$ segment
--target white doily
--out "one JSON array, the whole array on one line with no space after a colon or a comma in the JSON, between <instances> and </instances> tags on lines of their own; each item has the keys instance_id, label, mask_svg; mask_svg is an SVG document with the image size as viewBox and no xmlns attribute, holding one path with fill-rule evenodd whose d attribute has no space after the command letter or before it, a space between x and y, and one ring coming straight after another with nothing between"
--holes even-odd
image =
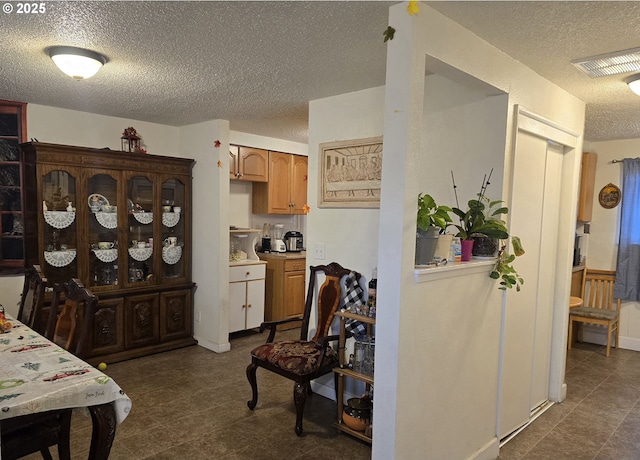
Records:
<instances>
[{"instance_id":1,"label":"white doily","mask_svg":"<svg viewBox=\"0 0 640 460\"><path fill-rule=\"evenodd\" d=\"M59 229L63 229L68 227L74 222L75 218L75 211L68 212L66 211L44 211L44 217L46 222L52 227Z\"/></svg>"},{"instance_id":2,"label":"white doily","mask_svg":"<svg viewBox=\"0 0 640 460\"><path fill-rule=\"evenodd\" d=\"M162 257L164 262L170 265L176 264L181 258L182 248L179 246L170 246L162 248Z\"/></svg>"},{"instance_id":3,"label":"white doily","mask_svg":"<svg viewBox=\"0 0 640 460\"><path fill-rule=\"evenodd\" d=\"M144 224L150 224L153 220L153 213L151 212L135 212L133 213L132 213L134 217L139 223Z\"/></svg>"},{"instance_id":4,"label":"white doily","mask_svg":"<svg viewBox=\"0 0 640 460\"><path fill-rule=\"evenodd\" d=\"M180 218L180 213L168 212L163 212L162 221L163 225L167 227L174 227L179 222Z\"/></svg>"},{"instance_id":5,"label":"white doily","mask_svg":"<svg viewBox=\"0 0 640 460\"><path fill-rule=\"evenodd\" d=\"M135 260L141 262L147 260L151 256L153 252L153 248L149 247L150 248L129 248L128 251L130 256Z\"/></svg>"},{"instance_id":6,"label":"white doily","mask_svg":"<svg viewBox=\"0 0 640 460\"><path fill-rule=\"evenodd\" d=\"M45 259L48 264L54 267L63 267L68 265L75 259L76 255L76 249L68 249L70 250L58 251L45 251L44 254Z\"/></svg>"},{"instance_id":7,"label":"white doily","mask_svg":"<svg viewBox=\"0 0 640 460\"><path fill-rule=\"evenodd\" d=\"M103 212L97 212L93 215L95 215L98 222L105 228L109 229L113 229L117 227L117 213Z\"/></svg>"},{"instance_id":8,"label":"white doily","mask_svg":"<svg viewBox=\"0 0 640 460\"><path fill-rule=\"evenodd\" d=\"M94 249L93 251L97 258L101 261L107 263L117 260L118 256L118 251L115 247L110 249Z\"/></svg>"}]
</instances>

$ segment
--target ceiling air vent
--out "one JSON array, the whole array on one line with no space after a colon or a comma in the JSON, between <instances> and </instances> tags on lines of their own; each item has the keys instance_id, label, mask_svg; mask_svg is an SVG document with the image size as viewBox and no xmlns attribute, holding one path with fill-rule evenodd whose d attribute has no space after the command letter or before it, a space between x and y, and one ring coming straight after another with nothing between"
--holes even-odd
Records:
<instances>
[{"instance_id":1,"label":"ceiling air vent","mask_svg":"<svg viewBox=\"0 0 640 460\"><path fill-rule=\"evenodd\" d=\"M579 59L572 61L573 65L591 77L600 77L640 71L640 48L635 48L627 50L610 53Z\"/></svg>"}]
</instances>

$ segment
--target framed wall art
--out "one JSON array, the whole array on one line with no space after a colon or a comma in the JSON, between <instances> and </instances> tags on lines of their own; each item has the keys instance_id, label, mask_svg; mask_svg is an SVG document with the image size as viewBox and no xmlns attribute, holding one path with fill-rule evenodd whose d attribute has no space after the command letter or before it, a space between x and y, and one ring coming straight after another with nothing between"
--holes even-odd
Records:
<instances>
[{"instance_id":1,"label":"framed wall art","mask_svg":"<svg viewBox=\"0 0 640 460\"><path fill-rule=\"evenodd\" d=\"M609 183L600 190L599 195L599 202L601 206L607 209L611 209L617 206L621 199L621 190L615 184Z\"/></svg>"},{"instance_id":2,"label":"framed wall art","mask_svg":"<svg viewBox=\"0 0 640 460\"><path fill-rule=\"evenodd\" d=\"M320 167L318 206L322 208L379 208L381 183L383 145L382 137L369 138L341 141L320 144L319 151Z\"/></svg>"}]
</instances>

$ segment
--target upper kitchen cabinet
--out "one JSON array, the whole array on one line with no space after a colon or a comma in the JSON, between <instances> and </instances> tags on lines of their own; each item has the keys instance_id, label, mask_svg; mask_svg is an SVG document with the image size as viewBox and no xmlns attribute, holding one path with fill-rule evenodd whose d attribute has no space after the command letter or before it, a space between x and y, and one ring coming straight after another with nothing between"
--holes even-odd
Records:
<instances>
[{"instance_id":1,"label":"upper kitchen cabinet","mask_svg":"<svg viewBox=\"0 0 640 460\"><path fill-rule=\"evenodd\" d=\"M594 196L595 178L597 157L597 153L584 152L582 156L581 175L579 197L577 221L584 222L590 222L592 218L592 212Z\"/></svg>"},{"instance_id":2,"label":"upper kitchen cabinet","mask_svg":"<svg viewBox=\"0 0 640 460\"><path fill-rule=\"evenodd\" d=\"M230 145L229 162L230 160L230 179L243 181L260 182L267 182L268 178L268 151L260 149L253 148L234 145Z\"/></svg>"},{"instance_id":3,"label":"upper kitchen cabinet","mask_svg":"<svg viewBox=\"0 0 640 460\"><path fill-rule=\"evenodd\" d=\"M269 151L269 179L267 183L253 184L252 211L257 214L304 214L304 206L307 202L307 190L308 158L304 156Z\"/></svg>"}]
</instances>

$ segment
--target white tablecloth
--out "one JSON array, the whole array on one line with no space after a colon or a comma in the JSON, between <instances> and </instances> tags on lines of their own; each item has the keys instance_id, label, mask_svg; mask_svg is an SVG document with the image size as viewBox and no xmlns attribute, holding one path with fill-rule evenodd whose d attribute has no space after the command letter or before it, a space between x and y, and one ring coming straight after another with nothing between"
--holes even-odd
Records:
<instances>
[{"instance_id":1,"label":"white tablecloth","mask_svg":"<svg viewBox=\"0 0 640 460\"><path fill-rule=\"evenodd\" d=\"M9 332L0 334L0 420L27 414L67 408L79 408L113 402L117 423L121 423L129 414L132 404L130 399L110 377L12 318L8 318L14 326Z\"/></svg>"}]
</instances>

